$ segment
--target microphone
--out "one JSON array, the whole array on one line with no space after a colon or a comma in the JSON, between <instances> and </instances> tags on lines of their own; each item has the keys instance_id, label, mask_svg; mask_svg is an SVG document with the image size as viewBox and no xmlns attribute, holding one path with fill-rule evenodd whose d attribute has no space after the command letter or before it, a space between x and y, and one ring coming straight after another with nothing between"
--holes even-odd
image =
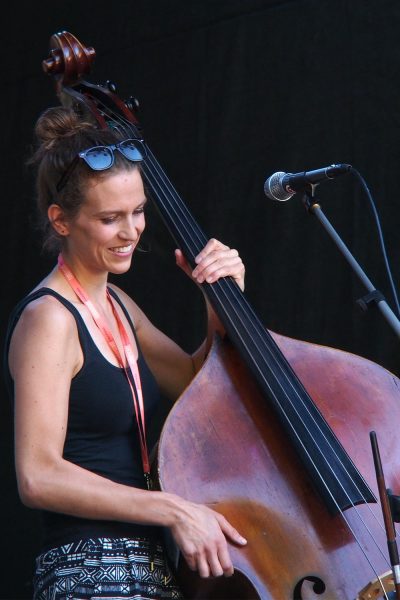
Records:
<instances>
[{"instance_id":1,"label":"microphone","mask_svg":"<svg viewBox=\"0 0 400 600\"><path fill-rule=\"evenodd\" d=\"M296 193L304 190L311 185L315 185L326 179L332 179L337 176L348 173L353 167L348 164L332 164L330 166L314 170L292 174L294 173L277 172L272 175L265 181L264 190L266 196L273 200L284 201L288 200Z\"/></svg>"}]
</instances>

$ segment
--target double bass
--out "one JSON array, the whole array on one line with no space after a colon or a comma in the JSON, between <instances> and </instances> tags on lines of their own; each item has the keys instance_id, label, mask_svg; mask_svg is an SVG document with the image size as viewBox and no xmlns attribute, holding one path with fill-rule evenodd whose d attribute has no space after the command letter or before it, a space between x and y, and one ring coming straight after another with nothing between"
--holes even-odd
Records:
<instances>
[{"instance_id":1,"label":"double bass","mask_svg":"<svg viewBox=\"0 0 400 600\"><path fill-rule=\"evenodd\" d=\"M216 338L203 366L189 387L177 401L167 418L160 436L155 464L160 489L178 494L192 501L205 503L223 514L249 540L246 547L229 547L236 572L232 577L202 580L180 563L180 580L185 597L202 599L323 600L368 600L391 597L393 584L369 440L370 431L374 428L379 439L387 484L393 491L400 490L400 442L397 430L400 419L400 381L391 373L371 361L349 353L286 337L266 329L234 281L225 277L214 284L203 284L204 291L224 327L225 335ZM95 57L95 50L84 46L69 32L54 33L50 41L50 55L43 63L43 69L55 79L57 94L62 104L74 107L101 127L112 127L125 137L142 137L134 102L120 100L111 84L97 85L84 80ZM153 154L149 148L142 170L153 201L175 241L191 264L207 239Z\"/></svg>"}]
</instances>

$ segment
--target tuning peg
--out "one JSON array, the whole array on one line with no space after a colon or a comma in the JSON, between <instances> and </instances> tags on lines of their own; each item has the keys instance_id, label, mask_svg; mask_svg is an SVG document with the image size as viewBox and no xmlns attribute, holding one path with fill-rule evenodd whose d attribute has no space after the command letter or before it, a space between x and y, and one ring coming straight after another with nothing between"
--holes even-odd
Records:
<instances>
[{"instance_id":1,"label":"tuning peg","mask_svg":"<svg viewBox=\"0 0 400 600\"><path fill-rule=\"evenodd\" d=\"M130 110L135 113L136 113L139 111L140 105L138 99L132 96L130 96L125 102L125 104L129 110Z\"/></svg>"},{"instance_id":2,"label":"tuning peg","mask_svg":"<svg viewBox=\"0 0 400 600\"><path fill-rule=\"evenodd\" d=\"M115 93L116 93L116 86L112 81L108 80L106 82L106 86L110 92Z\"/></svg>"}]
</instances>

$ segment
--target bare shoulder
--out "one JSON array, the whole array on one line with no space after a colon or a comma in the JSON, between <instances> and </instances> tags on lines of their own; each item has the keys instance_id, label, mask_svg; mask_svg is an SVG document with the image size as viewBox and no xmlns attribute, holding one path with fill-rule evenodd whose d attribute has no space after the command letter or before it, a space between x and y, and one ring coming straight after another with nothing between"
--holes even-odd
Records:
<instances>
[{"instance_id":1,"label":"bare shoulder","mask_svg":"<svg viewBox=\"0 0 400 600\"><path fill-rule=\"evenodd\" d=\"M51 295L45 295L28 303L22 312L15 329L15 331L22 329L26 332L39 329L48 330L56 332L60 335L69 331L75 326L75 320L72 314L64 305Z\"/></svg>"},{"instance_id":2,"label":"bare shoulder","mask_svg":"<svg viewBox=\"0 0 400 600\"><path fill-rule=\"evenodd\" d=\"M78 339L75 319L68 309L55 298L49 295L32 301L25 307L15 327L10 344L9 361L11 372L15 366L20 366L21 361L25 361L27 355L37 359L45 352L47 360L56 359L63 355L73 357L74 363Z\"/></svg>"}]
</instances>

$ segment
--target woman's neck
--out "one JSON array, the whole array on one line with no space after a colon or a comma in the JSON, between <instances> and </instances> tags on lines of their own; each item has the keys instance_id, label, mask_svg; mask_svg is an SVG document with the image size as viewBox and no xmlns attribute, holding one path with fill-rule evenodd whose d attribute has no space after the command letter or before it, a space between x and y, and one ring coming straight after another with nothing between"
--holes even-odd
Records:
<instances>
[{"instance_id":1,"label":"woman's neck","mask_svg":"<svg viewBox=\"0 0 400 600\"><path fill-rule=\"evenodd\" d=\"M72 256L64 251L61 254L64 262L91 300L98 305L105 307L107 306L107 293L106 295L108 276L108 272L96 271L92 270L76 256Z\"/></svg>"}]
</instances>

